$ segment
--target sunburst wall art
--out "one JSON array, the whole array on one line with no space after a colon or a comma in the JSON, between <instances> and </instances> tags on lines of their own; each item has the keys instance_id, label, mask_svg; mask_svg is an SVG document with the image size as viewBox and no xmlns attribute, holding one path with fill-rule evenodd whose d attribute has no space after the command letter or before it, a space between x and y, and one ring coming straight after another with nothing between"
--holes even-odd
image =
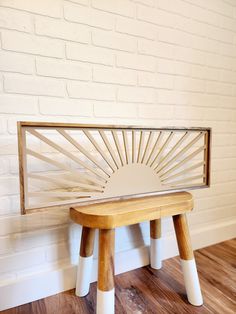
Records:
<instances>
[{"instance_id":1,"label":"sunburst wall art","mask_svg":"<svg viewBox=\"0 0 236 314\"><path fill-rule=\"evenodd\" d=\"M209 185L210 135L212 131L208 128L154 128L100 125L91 125L33 122L18 122L18 132L21 203L22 214L34 210L63 206L67 206L81 202L138 195L143 195L149 193L164 193L168 191L174 191L205 187Z\"/></svg>"}]
</instances>

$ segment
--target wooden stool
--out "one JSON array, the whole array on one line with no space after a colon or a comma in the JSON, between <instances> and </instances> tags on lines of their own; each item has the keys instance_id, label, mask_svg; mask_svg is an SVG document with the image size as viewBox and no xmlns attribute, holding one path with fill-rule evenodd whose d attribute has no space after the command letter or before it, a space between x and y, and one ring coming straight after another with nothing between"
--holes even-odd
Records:
<instances>
[{"instance_id":1,"label":"wooden stool","mask_svg":"<svg viewBox=\"0 0 236 314\"><path fill-rule=\"evenodd\" d=\"M70 209L70 215L73 221L83 226L81 241L79 262L76 289L76 294L81 297L88 294L90 285L90 276L92 267L94 239L95 229L99 229L99 247L98 270L97 309L97 314L112 314L115 310L114 277L114 247L115 227L126 226L146 221L150 221L150 228L151 244L150 253L151 267L157 269L161 268L161 217L172 216L179 250L184 279L188 300L192 305L199 306L203 303L195 261L192 249L186 217L185 213L193 209L193 199L191 194L187 192L179 192L170 194L142 197L130 198L112 201L101 201L84 205L82 204Z\"/></svg>"}]
</instances>

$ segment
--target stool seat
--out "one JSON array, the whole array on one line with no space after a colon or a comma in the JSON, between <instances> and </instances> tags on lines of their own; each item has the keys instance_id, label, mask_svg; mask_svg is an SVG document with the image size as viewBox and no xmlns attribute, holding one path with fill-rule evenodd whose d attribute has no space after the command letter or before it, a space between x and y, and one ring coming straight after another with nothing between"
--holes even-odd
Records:
<instances>
[{"instance_id":1,"label":"stool seat","mask_svg":"<svg viewBox=\"0 0 236 314\"><path fill-rule=\"evenodd\" d=\"M168 216L172 216L190 211L193 209L193 198L191 194L187 192L180 192L168 194L143 197L139 197L124 199L91 203L80 204L79 206L73 207L70 210L70 216L73 221L86 227L101 229L112 229L121 226L125 226L138 223L145 221L149 221Z\"/></svg>"}]
</instances>

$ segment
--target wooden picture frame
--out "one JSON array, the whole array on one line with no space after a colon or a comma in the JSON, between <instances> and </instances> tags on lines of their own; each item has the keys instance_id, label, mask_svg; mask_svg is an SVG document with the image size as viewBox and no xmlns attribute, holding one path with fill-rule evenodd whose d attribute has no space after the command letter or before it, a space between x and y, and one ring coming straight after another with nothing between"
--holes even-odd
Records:
<instances>
[{"instance_id":1,"label":"wooden picture frame","mask_svg":"<svg viewBox=\"0 0 236 314\"><path fill-rule=\"evenodd\" d=\"M179 128L171 127L163 128L117 125L106 125L63 123L35 122L22 122L18 123L18 140L21 212L23 214L37 210L43 210L60 206L65 207L83 202L89 203L94 202L100 202L106 199L117 199L164 193L209 187L210 183L210 162L211 128ZM46 175L29 169L29 157L33 159L56 168L62 172L64 171L66 175L60 174L57 178L53 177L51 171ZM49 154L42 151L37 152L28 145L28 136L30 136L67 159L68 163L51 158ZM47 191L43 190L31 191L31 180L61 185L61 189L70 184L75 183L75 188L71 187L63 191L56 189ZM32 200L45 198L47 202L35 203L31 204ZM55 135L65 142L58 144L55 140ZM75 151L71 153L66 147L68 143ZM91 151L86 148L85 141L89 143ZM54 140L50 139L50 132L54 134ZM73 163L74 168L69 164Z\"/></svg>"}]
</instances>

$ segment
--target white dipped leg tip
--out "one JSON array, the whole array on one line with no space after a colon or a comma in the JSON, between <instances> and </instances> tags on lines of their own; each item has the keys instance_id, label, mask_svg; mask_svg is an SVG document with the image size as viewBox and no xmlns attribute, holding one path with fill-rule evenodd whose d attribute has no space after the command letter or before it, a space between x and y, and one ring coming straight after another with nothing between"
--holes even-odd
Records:
<instances>
[{"instance_id":1,"label":"white dipped leg tip","mask_svg":"<svg viewBox=\"0 0 236 314\"><path fill-rule=\"evenodd\" d=\"M75 292L77 296L82 297L88 294L89 292L91 277L92 268L93 262L93 255L88 257L83 257L79 256L79 260L77 273L76 292Z\"/></svg>"},{"instance_id":2,"label":"white dipped leg tip","mask_svg":"<svg viewBox=\"0 0 236 314\"><path fill-rule=\"evenodd\" d=\"M98 289L97 290L97 309L96 314L114 314L115 312L115 292L114 287L112 290L108 291L102 291Z\"/></svg>"},{"instance_id":3,"label":"white dipped leg tip","mask_svg":"<svg viewBox=\"0 0 236 314\"><path fill-rule=\"evenodd\" d=\"M162 251L161 238L155 239L151 238L150 247L150 263L152 268L155 269L161 269L162 267Z\"/></svg>"},{"instance_id":4,"label":"white dipped leg tip","mask_svg":"<svg viewBox=\"0 0 236 314\"><path fill-rule=\"evenodd\" d=\"M182 260L181 258L181 264L183 272L185 285L187 294L188 302L195 306L200 306L203 304L203 300L202 296L201 291L199 280L196 266L195 259L189 260Z\"/></svg>"}]
</instances>

